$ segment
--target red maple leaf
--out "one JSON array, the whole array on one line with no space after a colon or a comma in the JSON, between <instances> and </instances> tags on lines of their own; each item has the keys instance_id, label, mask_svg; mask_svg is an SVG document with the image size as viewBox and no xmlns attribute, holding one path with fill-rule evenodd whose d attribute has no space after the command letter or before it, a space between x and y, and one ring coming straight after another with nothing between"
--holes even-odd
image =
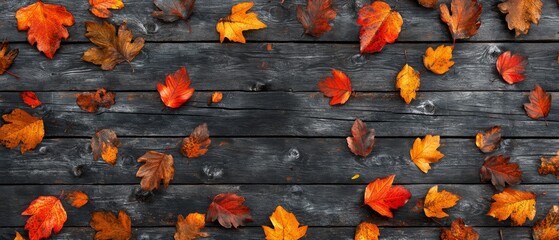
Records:
<instances>
[{"instance_id":1,"label":"red maple leaf","mask_svg":"<svg viewBox=\"0 0 559 240\"><path fill-rule=\"evenodd\" d=\"M403 20L401 16L398 12L392 10L390 6L386 3L381 1L375 1L370 5L365 5L359 10L357 24L361 25L360 34L360 49L361 53L369 53L380 52L387 43L394 43L398 37L401 30L401 26L403 25Z\"/></svg>"},{"instance_id":2,"label":"red maple leaf","mask_svg":"<svg viewBox=\"0 0 559 240\"><path fill-rule=\"evenodd\" d=\"M319 37L326 32L330 31L333 27L328 22L336 18L336 12L331 6L331 0L308 0L307 6L306 10L302 5L297 5L297 17L305 29L305 33L315 37Z\"/></svg>"},{"instance_id":3,"label":"red maple leaf","mask_svg":"<svg viewBox=\"0 0 559 240\"><path fill-rule=\"evenodd\" d=\"M215 196L212 202L208 208L207 215L207 221L212 222L217 219L218 221L223 227L228 228L242 226L244 225L244 223L252 221L249 208L243 205L245 198L237 195L233 193L222 193Z\"/></svg>"},{"instance_id":4,"label":"red maple leaf","mask_svg":"<svg viewBox=\"0 0 559 240\"><path fill-rule=\"evenodd\" d=\"M535 119L543 118L547 117L550 111L551 107L551 101L552 103L551 95L546 93L546 91L538 85L536 85L535 89L530 92L529 100L530 102L524 104L524 108L527 114L530 118Z\"/></svg>"},{"instance_id":5,"label":"red maple leaf","mask_svg":"<svg viewBox=\"0 0 559 240\"><path fill-rule=\"evenodd\" d=\"M331 102L330 100L330 105L343 104L348 100L351 95L352 91L351 82L349 78L342 72L336 69L332 69L332 73L333 77L328 77L322 80L318 83L318 87L323 94L328 97L332 97Z\"/></svg>"},{"instance_id":6,"label":"red maple leaf","mask_svg":"<svg viewBox=\"0 0 559 240\"><path fill-rule=\"evenodd\" d=\"M194 93L194 88L190 87L191 81L189 78L188 73L185 67L181 67L180 69L176 71L174 75L169 74L166 78L166 85L159 83L157 85L157 89L160 94L161 99L166 106L170 108L177 108L184 104Z\"/></svg>"},{"instance_id":7,"label":"red maple leaf","mask_svg":"<svg viewBox=\"0 0 559 240\"><path fill-rule=\"evenodd\" d=\"M402 186L391 186L396 175L391 175L387 177L382 179L379 178L368 184L365 191L364 198L364 202L377 212L382 215L390 218L394 217L390 209L396 209L406 204L411 197L411 193L406 189Z\"/></svg>"},{"instance_id":8,"label":"red maple leaf","mask_svg":"<svg viewBox=\"0 0 559 240\"><path fill-rule=\"evenodd\" d=\"M506 183L510 186L518 184L521 182L522 173L519 169L519 165L515 163L509 163L510 158L502 155L487 157L480 170L481 181L484 182L490 181L495 187L501 189L505 188Z\"/></svg>"},{"instance_id":9,"label":"red maple leaf","mask_svg":"<svg viewBox=\"0 0 559 240\"><path fill-rule=\"evenodd\" d=\"M51 196L41 196L31 202L27 209L21 214L25 216L30 216L25 225L25 230L29 230L29 236L30 240L37 240L51 237L50 236L52 231L56 233L60 232L67 218L66 212L61 202L57 197Z\"/></svg>"},{"instance_id":10,"label":"red maple leaf","mask_svg":"<svg viewBox=\"0 0 559 240\"><path fill-rule=\"evenodd\" d=\"M500 55L496 62L496 67L498 71L501 75L505 82L509 84L514 84L522 81L526 78L523 74L525 70L526 65L528 61L526 57L519 55L515 54L511 54L509 50Z\"/></svg>"}]
</instances>

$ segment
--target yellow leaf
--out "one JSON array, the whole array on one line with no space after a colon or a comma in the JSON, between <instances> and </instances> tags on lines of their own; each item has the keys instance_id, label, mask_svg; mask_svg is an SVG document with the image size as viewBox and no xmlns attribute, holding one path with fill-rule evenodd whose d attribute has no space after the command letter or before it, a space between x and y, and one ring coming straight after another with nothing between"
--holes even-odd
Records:
<instances>
[{"instance_id":1,"label":"yellow leaf","mask_svg":"<svg viewBox=\"0 0 559 240\"><path fill-rule=\"evenodd\" d=\"M220 33L220 42L224 42L224 38L228 38L231 41L243 43L247 43L245 39L242 32L246 30L253 30L260 29L268 27L257 18L257 14L253 12L246 13L249 9L253 7L254 3L252 2L243 2L232 6L232 14L224 18L220 18L216 26L216 30Z\"/></svg>"},{"instance_id":2,"label":"yellow leaf","mask_svg":"<svg viewBox=\"0 0 559 240\"><path fill-rule=\"evenodd\" d=\"M454 61L452 61L452 57L453 47L449 46L441 45L434 50L430 46L426 51L423 60L424 66L429 70L436 74L443 74L447 72L454 65Z\"/></svg>"},{"instance_id":3,"label":"yellow leaf","mask_svg":"<svg viewBox=\"0 0 559 240\"><path fill-rule=\"evenodd\" d=\"M190 213L185 218L181 215L179 215L177 220L176 227L176 232L174 236L174 240L191 240L195 239L199 237L209 237L209 233L199 231L205 226L205 214L195 213Z\"/></svg>"},{"instance_id":4,"label":"yellow leaf","mask_svg":"<svg viewBox=\"0 0 559 240\"><path fill-rule=\"evenodd\" d=\"M557 228L559 227L559 206L554 204L544 219L537 222L533 227L533 236L534 240L540 240L559 239L559 232Z\"/></svg>"},{"instance_id":5,"label":"yellow leaf","mask_svg":"<svg viewBox=\"0 0 559 240\"><path fill-rule=\"evenodd\" d=\"M354 180L358 179L360 176L360 174L356 174L350 179Z\"/></svg>"},{"instance_id":6,"label":"yellow leaf","mask_svg":"<svg viewBox=\"0 0 559 240\"><path fill-rule=\"evenodd\" d=\"M380 236L380 232L377 226L374 224L367 222L361 222L357 227L354 240L378 240L378 236Z\"/></svg>"},{"instance_id":7,"label":"yellow leaf","mask_svg":"<svg viewBox=\"0 0 559 240\"><path fill-rule=\"evenodd\" d=\"M23 237L20 233L16 231L16 235L14 239L15 240L25 240L25 238L23 238Z\"/></svg>"},{"instance_id":8,"label":"yellow leaf","mask_svg":"<svg viewBox=\"0 0 559 240\"><path fill-rule=\"evenodd\" d=\"M513 225L521 225L525 222L526 218L533 220L535 216L536 212L536 196L534 193L511 189L512 188L507 188L501 193L495 194L492 198L495 202L492 203L489 211L487 215L496 218L500 221L505 220L510 217Z\"/></svg>"},{"instance_id":9,"label":"yellow leaf","mask_svg":"<svg viewBox=\"0 0 559 240\"><path fill-rule=\"evenodd\" d=\"M449 215L442 210L445 208L449 208L455 206L461 197L447 191L443 190L439 192L438 190L438 186L432 186L429 190L425 198L424 203L424 212L427 217L445 218Z\"/></svg>"},{"instance_id":10,"label":"yellow leaf","mask_svg":"<svg viewBox=\"0 0 559 240\"><path fill-rule=\"evenodd\" d=\"M411 159L419 169L425 173L427 173L431 168L429 164L437 162L445 156L436 149L440 147L440 136L434 136L427 134L423 140L419 138L416 139L410 152Z\"/></svg>"},{"instance_id":11,"label":"yellow leaf","mask_svg":"<svg viewBox=\"0 0 559 240\"><path fill-rule=\"evenodd\" d=\"M416 91L419 90L420 84L420 73L411 67L410 65L406 64L398 74L396 82L396 88L400 89L400 95L408 105L416 96Z\"/></svg>"},{"instance_id":12,"label":"yellow leaf","mask_svg":"<svg viewBox=\"0 0 559 240\"><path fill-rule=\"evenodd\" d=\"M278 206L274 212L270 217L270 220L275 228L273 229L267 226L262 226L263 229L266 236L266 240L296 240L302 238L306 233L308 227L306 226L299 227L300 224L293 213L286 211L282 206Z\"/></svg>"},{"instance_id":13,"label":"yellow leaf","mask_svg":"<svg viewBox=\"0 0 559 240\"><path fill-rule=\"evenodd\" d=\"M16 147L21 143L20 150L22 154L36 147L42 140L44 136L44 127L43 120L32 116L23 110L16 108L10 114L6 114L2 116L3 119L6 123L0 127L0 143L10 150Z\"/></svg>"}]
</instances>

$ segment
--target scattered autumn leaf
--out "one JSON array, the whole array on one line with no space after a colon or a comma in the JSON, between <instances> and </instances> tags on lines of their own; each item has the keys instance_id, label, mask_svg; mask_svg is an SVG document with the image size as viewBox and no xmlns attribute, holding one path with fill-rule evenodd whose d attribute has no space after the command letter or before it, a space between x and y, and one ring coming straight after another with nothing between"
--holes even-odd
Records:
<instances>
[{"instance_id":1,"label":"scattered autumn leaf","mask_svg":"<svg viewBox=\"0 0 559 240\"><path fill-rule=\"evenodd\" d=\"M249 9L253 7L254 2L243 2L238 4L237 4L232 7L231 15L224 18L220 18L216 26L216 31L220 33L220 42L224 42L224 38L228 38L231 41L235 42L246 43L246 41L243 35L243 31L249 30L253 30L260 29L268 27L257 18L257 14L253 12L246 13Z\"/></svg>"},{"instance_id":2,"label":"scattered autumn leaf","mask_svg":"<svg viewBox=\"0 0 559 240\"><path fill-rule=\"evenodd\" d=\"M121 143L116 134L113 130L109 129L103 129L98 131L97 131L91 140L91 147L93 155L93 159L97 161L100 157L107 163L114 166L116 164L118 149L121 145Z\"/></svg>"},{"instance_id":3,"label":"scattered autumn leaf","mask_svg":"<svg viewBox=\"0 0 559 240\"><path fill-rule=\"evenodd\" d=\"M440 16L441 20L447 24L454 41L457 39L465 39L474 36L477 32L482 22L479 21L482 10L482 5L476 0L452 0L451 7L452 14L451 16L448 8L446 4L440 4Z\"/></svg>"},{"instance_id":4,"label":"scattered autumn leaf","mask_svg":"<svg viewBox=\"0 0 559 240\"><path fill-rule=\"evenodd\" d=\"M16 231L16 235L14 239L15 240L25 240L25 239L20 233Z\"/></svg>"},{"instance_id":5,"label":"scattered autumn leaf","mask_svg":"<svg viewBox=\"0 0 559 240\"><path fill-rule=\"evenodd\" d=\"M487 153L491 152L498 148L500 144L501 140L501 127L499 126L495 126L490 129L484 132L478 132L476 136L476 145L482 152Z\"/></svg>"},{"instance_id":6,"label":"scattered autumn leaf","mask_svg":"<svg viewBox=\"0 0 559 240\"><path fill-rule=\"evenodd\" d=\"M380 233L379 228L375 224L367 222L362 222L357 226L354 239L357 240L377 240L380 235Z\"/></svg>"},{"instance_id":7,"label":"scattered autumn leaf","mask_svg":"<svg viewBox=\"0 0 559 240\"><path fill-rule=\"evenodd\" d=\"M216 91L212 93L210 102L213 103L217 103L221 102L222 98L223 98L223 94L220 92Z\"/></svg>"},{"instance_id":8,"label":"scattered autumn leaf","mask_svg":"<svg viewBox=\"0 0 559 240\"><path fill-rule=\"evenodd\" d=\"M509 163L510 158L502 155L487 157L480 170L480 176L482 182L486 182L490 181L496 188L500 189L504 188L507 184L511 186L519 184L521 181L522 175L522 171L519 170L519 165L515 163Z\"/></svg>"},{"instance_id":9,"label":"scattered autumn leaf","mask_svg":"<svg viewBox=\"0 0 559 240\"><path fill-rule=\"evenodd\" d=\"M471 227L467 227L464 222L462 218L458 218L452 222L451 227L450 229L444 228L442 229L441 236L441 240L478 240L479 238L479 234Z\"/></svg>"},{"instance_id":10,"label":"scattered autumn leaf","mask_svg":"<svg viewBox=\"0 0 559 240\"><path fill-rule=\"evenodd\" d=\"M87 195L84 192L80 191L72 191L64 195L67 202L72 206L76 208L80 208L86 204L88 204L87 203L89 199Z\"/></svg>"},{"instance_id":11,"label":"scattered autumn leaf","mask_svg":"<svg viewBox=\"0 0 559 240\"><path fill-rule=\"evenodd\" d=\"M398 74L396 80L396 88L400 90L400 95L408 105L412 100L416 98L416 91L419 90L420 84L420 73L413 68L409 64L405 64L401 71Z\"/></svg>"},{"instance_id":12,"label":"scattered autumn leaf","mask_svg":"<svg viewBox=\"0 0 559 240\"><path fill-rule=\"evenodd\" d=\"M194 8L195 0L153 0L153 2L160 11L154 11L151 15L165 22L173 22L181 19L185 21L192 15Z\"/></svg>"},{"instance_id":13,"label":"scattered autumn leaf","mask_svg":"<svg viewBox=\"0 0 559 240\"><path fill-rule=\"evenodd\" d=\"M93 113L93 112L97 112L100 107L110 109L111 106L115 104L115 93L107 91L105 88L99 88L95 93L89 92L77 94L76 103L82 110Z\"/></svg>"},{"instance_id":14,"label":"scattered autumn leaf","mask_svg":"<svg viewBox=\"0 0 559 240\"><path fill-rule=\"evenodd\" d=\"M527 34L531 23L538 24L541 14L543 3L539 0L507 0L498 4L499 10L506 15L506 21L507 21L509 30L515 30L516 37L522 34Z\"/></svg>"},{"instance_id":15,"label":"scattered autumn leaf","mask_svg":"<svg viewBox=\"0 0 559 240\"><path fill-rule=\"evenodd\" d=\"M101 24L89 21L85 21L86 31L85 36L90 39L90 41L100 47L94 47L87 50L82 56L82 60L98 65L101 65L101 70L112 70L116 65L126 61L130 64L133 59L139 54L144 45L144 40L141 36L132 41L133 37L131 31L127 29L126 21L119 26L118 36L114 25L105 22Z\"/></svg>"},{"instance_id":16,"label":"scattered autumn leaf","mask_svg":"<svg viewBox=\"0 0 559 240\"><path fill-rule=\"evenodd\" d=\"M205 223L205 214L197 213L190 213L185 217L181 216L183 215L178 215L176 226L176 231L174 237L175 240L191 240L195 239L199 237L207 237L210 235L206 232L200 232L203 227L204 229Z\"/></svg>"},{"instance_id":17,"label":"scattered autumn leaf","mask_svg":"<svg viewBox=\"0 0 559 240\"><path fill-rule=\"evenodd\" d=\"M530 103L524 103L524 108L528 116L533 119L546 118L550 112L552 99L550 94L547 94L545 90L538 85L536 85L535 89L530 92L529 99Z\"/></svg>"},{"instance_id":18,"label":"scattered autumn leaf","mask_svg":"<svg viewBox=\"0 0 559 240\"><path fill-rule=\"evenodd\" d=\"M203 123L194 129L194 130L189 137L183 139L181 147L181 153L189 158L194 158L202 156L206 154L208 150L209 145L211 144L211 140L209 137L209 132L206 123Z\"/></svg>"},{"instance_id":19,"label":"scattered autumn leaf","mask_svg":"<svg viewBox=\"0 0 559 240\"><path fill-rule=\"evenodd\" d=\"M319 37L326 32L331 31L332 26L328 23L336 18L336 12L331 6L332 0L308 0L306 9L301 5L297 5L297 17L299 21L303 26L305 30L305 34L308 34L315 37Z\"/></svg>"},{"instance_id":20,"label":"scattered autumn leaf","mask_svg":"<svg viewBox=\"0 0 559 240\"><path fill-rule=\"evenodd\" d=\"M275 228L273 229L267 226L262 226L264 232L267 240L283 240L287 239L292 240L297 240L305 236L308 226L303 226L299 227L300 224L293 213L286 211L282 206L278 206L269 218Z\"/></svg>"},{"instance_id":21,"label":"scattered autumn leaf","mask_svg":"<svg viewBox=\"0 0 559 240\"><path fill-rule=\"evenodd\" d=\"M559 233L558 229L559 225L559 205L553 205L549 211L545 218L535 223L532 229L532 235L535 240L552 240L559 239Z\"/></svg>"},{"instance_id":22,"label":"scattered autumn leaf","mask_svg":"<svg viewBox=\"0 0 559 240\"><path fill-rule=\"evenodd\" d=\"M120 0L89 0L89 5L90 3L91 7L89 10L93 13L92 14L100 18L108 18L112 16L112 13L108 10L111 9L120 9L124 8L124 3Z\"/></svg>"},{"instance_id":23,"label":"scattered autumn leaf","mask_svg":"<svg viewBox=\"0 0 559 240\"><path fill-rule=\"evenodd\" d=\"M352 176L351 179L354 180L358 179L360 176L360 174L356 174Z\"/></svg>"},{"instance_id":24,"label":"scattered autumn leaf","mask_svg":"<svg viewBox=\"0 0 559 240\"><path fill-rule=\"evenodd\" d=\"M402 186L392 186L393 180L394 182L395 175L391 175L385 178L379 178L372 182L368 184L365 190L364 197L364 203L370 206L374 210L378 213L384 216L391 218L394 217L390 209L397 209L405 205L411 197L411 193L406 189Z\"/></svg>"},{"instance_id":25,"label":"scattered autumn leaf","mask_svg":"<svg viewBox=\"0 0 559 240\"><path fill-rule=\"evenodd\" d=\"M438 0L418 0L419 4L423 6L423 7L430 8L435 8L436 4L437 6Z\"/></svg>"},{"instance_id":26,"label":"scattered autumn leaf","mask_svg":"<svg viewBox=\"0 0 559 240\"><path fill-rule=\"evenodd\" d=\"M438 187L437 185L430 188L425 198L424 203L424 212L427 217L445 218L449 215L442 210L445 208L450 208L456 205L458 201L459 201L461 197L450 192L443 190L439 192Z\"/></svg>"},{"instance_id":27,"label":"scattered autumn leaf","mask_svg":"<svg viewBox=\"0 0 559 240\"><path fill-rule=\"evenodd\" d=\"M25 92L21 92L20 95L22 98L23 102L32 108L35 108L41 105L42 105L42 103L38 98L34 92L28 91L23 91Z\"/></svg>"},{"instance_id":28,"label":"scattered autumn leaf","mask_svg":"<svg viewBox=\"0 0 559 240\"><path fill-rule=\"evenodd\" d=\"M538 173L541 175L554 174L559 180L559 150L555 156L549 158L541 157L541 163L539 168L538 169Z\"/></svg>"},{"instance_id":29,"label":"scattered autumn leaf","mask_svg":"<svg viewBox=\"0 0 559 240\"><path fill-rule=\"evenodd\" d=\"M96 231L95 238L97 240L129 240L132 234L130 217L121 209L118 214L118 219L112 212L106 211L92 212L91 215L90 226Z\"/></svg>"},{"instance_id":30,"label":"scattered autumn leaf","mask_svg":"<svg viewBox=\"0 0 559 240\"><path fill-rule=\"evenodd\" d=\"M515 54L511 54L509 50L500 55L496 62L496 67L498 71L501 75L505 82L509 84L514 84L522 81L526 78L523 74L526 66L528 62L527 58L523 56Z\"/></svg>"},{"instance_id":31,"label":"scattered autumn leaf","mask_svg":"<svg viewBox=\"0 0 559 240\"><path fill-rule=\"evenodd\" d=\"M13 49L9 51L8 52L8 47L9 47L8 43L4 41L0 46L0 75L7 73L17 78L20 78L17 75L9 71L8 70L19 53L19 49Z\"/></svg>"},{"instance_id":32,"label":"scattered autumn leaf","mask_svg":"<svg viewBox=\"0 0 559 240\"><path fill-rule=\"evenodd\" d=\"M185 67L182 67L173 74L168 74L166 78L166 85L158 82L157 85L157 90L159 93L162 101L167 107L172 108L178 108L188 101L193 94L195 90L194 88L190 87L191 81L189 77L188 73Z\"/></svg>"},{"instance_id":33,"label":"scattered autumn leaf","mask_svg":"<svg viewBox=\"0 0 559 240\"><path fill-rule=\"evenodd\" d=\"M492 203L487 215L496 218L500 221L505 220L510 217L513 225L518 226L523 225L526 218L533 220L535 216L536 212L536 194L519 190L515 190L511 188L505 188L502 193L495 194L492 198L495 202Z\"/></svg>"},{"instance_id":34,"label":"scattered autumn leaf","mask_svg":"<svg viewBox=\"0 0 559 240\"><path fill-rule=\"evenodd\" d=\"M351 152L357 155L364 157L368 156L372 152L375 141L374 142L375 134L375 129L368 129L365 123L359 119L356 119L351 129L352 137L348 137L346 138L349 149L350 148Z\"/></svg>"},{"instance_id":35,"label":"scattered autumn leaf","mask_svg":"<svg viewBox=\"0 0 559 240\"><path fill-rule=\"evenodd\" d=\"M23 31L28 30L28 42L32 45L37 44L37 49L45 54L50 59L52 59L55 53L60 46L61 39L66 39L70 36L65 26L68 27L74 25L74 18L70 12L68 12L64 6L44 3L40 0L35 3L19 9L16 13L17 25L19 31Z\"/></svg>"},{"instance_id":36,"label":"scattered autumn leaf","mask_svg":"<svg viewBox=\"0 0 559 240\"><path fill-rule=\"evenodd\" d=\"M332 97L329 104L332 105L341 104L345 104L350 97L352 92L351 82L349 78L346 74L341 71L332 68L332 73L333 77L327 77L322 80L318 83L318 87L323 94L327 97Z\"/></svg>"},{"instance_id":37,"label":"scattered autumn leaf","mask_svg":"<svg viewBox=\"0 0 559 240\"><path fill-rule=\"evenodd\" d=\"M241 196L237 195L233 193L221 193L214 197L212 202L208 207L206 220L209 222L213 222L217 219L221 226L228 228L232 227L237 228L240 226L244 226L244 223L252 221L250 210L249 208L243 205L245 198Z\"/></svg>"},{"instance_id":38,"label":"scattered autumn leaf","mask_svg":"<svg viewBox=\"0 0 559 240\"><path fill-rule=\"evenodd\" d=\"M390 5L381 1L374 1L372 4L363 6L358 13L357 25L361 25L360 34L360 53L371 53L380 52L387 43L393 44L398 37L403 24L403 20L401 16L398 12L391 9Z\"/></svg>"},{"instance_id":39,"label":"scattered autumn leaf","mask_svg":"<svg viewBox=\"0 0 559 240\"><path fill-rule=\"evenodd\" d=\"M443 74L449 71L450 68L454 65L454 61L452 61L452 57L453 47L451 46L440 45L434 50L431 46L427 49L423 58L423 62L425 67L429 70L436 74Z\"/></svg>"},{"instance_id":40,"label":"scattered autumn leaf","mask_svg":"<svg viewBox=\"0 0 559 240\"><path fill-rule=\"evenodd\" d=\"M20 215L26 216L30 216L26 223L25 228L28 232L30 240L37 240L51 237L50 236L53 230L55 234L59 233L67 219L67 214L62 204L58 198L53 196L39 196L37 199L33 200L25 211Z\"/></svg>"},{"instance_id":41,"label":"scattered autumn leaf","mask_svg":"<svg viewBox=\"0 0 559 240\"><path fill-rule=\"evenodd\" d=\"M423 140L418 138L414 141L413 146L410 152L411 159L415 164L422 172L427 173L431 168L429 164L437 162L445 156L436 149L440 147L440 136L434 136L427 134Z\"/></svg>"},{"instance_id":42,"label":"scattered autumn leaf","mask_svg":"<svg viewBox=\"0 0 559 240\"><path fill-rule=\"evenodd\" d=\"M141 177L142 179L140 185L143 190L150 191L154 189L158 189L160 185L160 181L163 180L165 189L173 178L174 174L174 170L173 159L172 155L168 154L164 154L159 152L153 151L147 151L144 155L137 159L137 162L144 163L138 170L135 177Z\"/></svg>"},{"instance_id":43,"label":"scattered autumn leaf","mask_svg":"<svg viewBox=\"0 0 559 240\"><path fill-rule=\"evenodd\" d=\"M5 123L0 128L0 143L10 150L20 145L20 150L22 154L35 148L42 140L44 136L44 127L43 120L32 116L23 110L16 108L9 114L4 114L2 117Z\"/></svg>"}]
</instances>

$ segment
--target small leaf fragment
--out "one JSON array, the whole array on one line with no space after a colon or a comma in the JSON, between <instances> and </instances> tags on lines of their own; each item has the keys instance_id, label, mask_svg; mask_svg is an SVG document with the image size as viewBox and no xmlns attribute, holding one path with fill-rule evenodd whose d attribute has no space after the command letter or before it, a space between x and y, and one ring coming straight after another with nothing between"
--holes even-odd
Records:
<instances>
[{"instance_id":1,"label":"small leaf fragment","mask_svg":"<svg viewBox=\"0 0 559 240\"><path fill-rule=\"evenodd\" d=\"M379 228L375 224L367 222L362 222L357 226L354 239L357 240L377 240L380 235L380 233Z\"/></svg>"},{"instance_id":2,"label":"small leaf fragment","mask_svg":"<svg viewBox=\"0 0 559 240\"><path fill-rule=\"evenodd\" d=\"M211 98L211 103L217 103L221 102L222 98L223 98L223 94L220 92L216 91L212 93Z\"/></svg>"},{"instance_id":3,"label":"small leaf fragment","mask_svg":"<svg viewBox=\"0 0 559 240\"><path fill-rule=\"evenodd\" d=\"M450 229L444 228L442 229L441 234L441 240L478 240L479 238L479 234L471 227L467 227L464 222L462 218L457 218L452 222L451 227Z\"/></svg>"},{"instance_id":4,"label":"small leaf fragment","mask_svg":"<svg viewBox=\"0 0 559 240\"><path fill-rule=\"evenodd\" d=\"M553 174L554 175L559 179L559 150L556 155L552 157L548 158L542 157L540 158L541 162L540 166L538 169L538 173L541 175Z\"/></svg>"},{"instance_id":5,"label":"small leaf fragment","mask_svg":"<svg viewBox=\"0 0 559 240\"><path fill-rule=\"evenodd\" d=\"M194 129L194 130L189 137L183 139L181 147L181 153L189 158L194 158L202 156L206 154L208 150L209 145L211 144L211 140L209 136L209 132L206 123L203 123Z\"/></svg>"},{"instance_id":6,"label":"small leaf fragment","mask_svg":"<svg viewBox=\"0 0 559 240\"><path fill-rule=\"evenodd\" d=\"M499 126L495 126L490 129L484 132L478 132L476 136L476 145L482 152L487 153L491 152L498 148L501 141L501 127Z\"/></svg>"},{"instance_id":7,"label":"small leaf fragment","mask_svg":"<svg viewBox=\"0 0 559 240\"><path fill-rule=\"evenodd\" d=\"M87 195L84 192L80 191L71 191L64 196L67 202L72 206L79 209L87 203L89 199Z\"/></svg>"},{"instance_id":8,"label":"small leaf fragment","mask_svg":"<svg viewBox=\"0 0 559 240\"><path fill-rule=\"evenodd\" d=\"M115 93L107 91L105 88L100 88L94 93L87 93L89 92L78 94L77 97L76 102L79 107L83 110L92 113L97 112L100 107L110 109L111 106L115 104Z\"/></svg>"},{"instance_id":9,"label":"small leaf fragment","mask_svg":"<svg viewBox=\"0 0 559 240\"><path fill-rule=\"evenodd\" d=\"M559 230L558 232L559 224L559 205L553 205L550 209L548 213L545 218L535 223L532 229L532 235L535 240L552 240L559 239Z\"/></svg>"},{"instance_id":10,"label":"small leaf fragment","mask_svg":"<svg viewBox=\"0 0 559 240\"><path fill-rule=\"evenodd\" d=\"M118 149L121 145L121 143L116 134L113 130L109 129L103 129L98 131L97 131L91 140L91 146L94 160L101 158L107 163L113 166L116 164Z\"/></svg>"},{"instance_id":11,"label":"small leaf fragment","mask_svg":"<svg viewBox=\"0 0 559 240\"><path fill-rule=\"evenodd\" d=\"M159 10L154 11L151 15L165 22L173 22L179 20L183 20L185 21L189 19L193 12L195 3L195 0L153 0L153 2Z\"/></svg>"},{"instance_id":12,"label":"small leaf fragment","mask_svg":"<svg viewBox=\"0 0 559 240\"><path fill-rule=\"evenodd\" d=\"M90 12L94 15L100 18L108 18L112 16L112 13L108 10L111 9L120 9L124 8L124 3L120 0L89 0L89 4L91 5Z\"/></svg>"},{"instance_id":13,"label":"small leaf fragment","mask_svg":"<svg viewBox=\"0 0 559 240\"><path fill-rule=\"evenodd\" d=\"M22 98L23 102L32 108L35 108L42 105L42 103L38 98L35 93L36 92L27 91L23 91L25 92L21 92L20 95Z\"/></svg>"},{"instance_id":14,"label":"small leaf fragment","mask_svg":"<svg viewBox=\"0 0 559 240\"><path fill-rule=\"evenodd\" d=\"M435 8L438 2L438 0L418 0L419 4L423 6L423 7L430 8Z\"/></svg>"},{"instance_id":15,"label":"small leaf fragment","mask_svg":"<svg viewBox=\"0 0 559 240\"><path fill-rule=\"evenodd\" d=\"M0 46L0 75L7 73L17 78L18 78L18 76L8 71L16 57L17 57L19 53L19 49L13 49L9 51L8 50L9 45L5 40Z\"/></svg>"}]
</instances>

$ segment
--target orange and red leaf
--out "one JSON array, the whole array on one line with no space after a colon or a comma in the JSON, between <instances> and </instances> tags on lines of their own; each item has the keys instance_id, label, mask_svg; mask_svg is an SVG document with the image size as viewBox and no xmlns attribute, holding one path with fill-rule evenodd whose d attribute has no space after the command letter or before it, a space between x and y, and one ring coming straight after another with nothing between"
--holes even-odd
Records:
<instances>
[{"instance_id":1,"label":"orange and red leaf","mask_svg":"<svg viewBox=\"0 0 559 240\"><path fill-rule=\"evenodd\" d=\"M403 24L403 20L400 14L392 9L387 3L380 1L374 1L372 4L363 6L359 11L358 15L357 24L361 25L360 34L360 53L371 53L380 52L387 43L394 43L398 37Z\"/></svg>"},{"instance_id":2,"label":"orange and red leaf","mask_svg":"<svg viewBox=\"0 0 559 240\"><path fill-rule=\"evenodd\" d=\"M188 101L195 91L194 88L190 87L191 81L189 77L188 73L185 67L182 67L174 73L167 75L166 80L166 84L158 83L157 85L157 89L160 95L161 99L166 106L170 108L178 108Z\"/></svg>"},{"instance_id":3,"label":"orange and red leaf","mask_svg":"<svg viewBox=\"0 0 559 240\"><path fill-rule=\"evenodd\" d=\"M321 92L327 97L331 97L330 105L343 104L350 98L352 91L351 82L349 78L346 74L341 71L332 68L332 73L333 77L327 77L319 82L318 86Z\"/></svg>"},{"instance_id":4,"label":"orange and red leaf","mask_svg":"<svg viewBox=\"0 0 559 240\"><path fill-rule=\"evenodd\" d=\"M394 217L390 209L397 209L405 205L411 197L411 193L406 189L402 186L392 186L393 180L394 182L395 175L392 175L385 178L381 179L380 178L368 184L365 190L364 197L364 203L369 206L378 213L384 216L391 218Z\"/></svg>"},{"instance_id":5,"label":"orange and red leaf","mask_svg":"<svg viewBox=\"0 0 559 240\"><path fill-rule=\"evenodd\" d=\"M501 75L505 82L509 84L514 84L522 81L526 78L523 74L528 61L526 57L519 55L515 54L511 54L509 50L500 55L496 62L496 67L498 71Z\"/></svg>"}]
</instances>

